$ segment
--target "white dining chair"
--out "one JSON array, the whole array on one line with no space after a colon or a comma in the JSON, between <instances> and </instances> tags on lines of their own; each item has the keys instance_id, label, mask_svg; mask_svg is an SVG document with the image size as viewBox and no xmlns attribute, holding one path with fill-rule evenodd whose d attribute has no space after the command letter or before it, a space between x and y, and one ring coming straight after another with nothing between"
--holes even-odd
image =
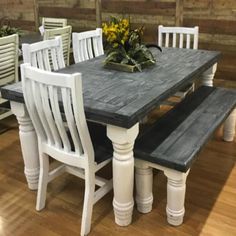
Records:
<instances>
[{"instance_id":1,"label":"white dining chair","mask_svg":"<svg viewBox=\"0 0 236 236\"><path fill-rule=\"evenodd\" d=\"M53 39L57 36L61 36L62 37L63 53L65 64L67 66L69 66L70 52L71 43L71 39L72 27L70 26L66 26L66 27L54 29L49 29L45 30L44 35L44 40Z\"/></svg>"},{"instance_id":2,"label":"white dining chair","mask_svg":"<svg viewBox=\"0 0 236 236\"><path fill-rule=\"evenodd\" d=\"M38 138L40 165L40 170L36 209L39 211L45 207L47 184L56 177L65 172L66 172L85 179L85 189L81 229L81 235L87 235L90 231L93 205L107 193L112 189L112 179L108 180L100 177L96 177L95 173L106 165L111 161L112 153L112 146L106 135L106 127L95 124L88 128L84 111L81 74L77 73L71 75L45 71L32 67L28 64L22 64L21 68L23 93L26 106L35 129ZM52 170L49 166L49 156L61 163L61 165ZM100 187L95 192L95 184ZM64 115L60 112L63 111Z\"/></svg>"},{"instance_id":3,"label":"white dining chair","mask_svg":"<svg viewBox=\"0 0 236 236\"><path fill-rule=\"evenodd\" d=\"M18 81L18 57L19 43L19 39L18 34L14 34L14 35L3 37L0 38L0 87L4 86L8 84L13 83ZM8 101L7 100L2 98L0 92L0 103L1 107L0 116L0 120L4 119L12 114L11 110L4 106Z\"/></svg>"},{"instance_id":4,"label":"white dining chair","mask_svg":"<svg viewBox=\"0 0 236 236\"><path fill-rule=\"evenodd\" d=\"M199 27L196 26L191 28L192 27L165 27L161 25L159 25L158 30L158 46L163 47L183 48L192 49L198 49L199 28ZM184 88L177 92L174 96L182 100L186 95L194 90L194 83L193 83L186 85ZM175 104L175 102L169 102L168 100L167 104Z\"/></svg>"},{"instance_id":5,"label":"white dining chair","mask_svg":"<svg viewBox=\"0 0 236 236\"><path fill-rule=\"evenodd\" d=\"M94 30L78 33L72 33L72 42L74 59L75 63L76 63L91 59L93 58L104 54L103 44L102 37L102 29L100 28L96 28L98 29Z\"/></svg>"},{"instance_id":6,"label":"white dining chair","mask_svg":"<svg viewBox=\"0 0 236 236\"><path fill-rule=\"evenodd\" d=\"M53 71L64 68L65 66L63 55L62 40L63 39L59 36L54 39L42 41L36 43L30 44L22 44L23 59L24 63L28 63L32 66L42 69L42 70Z\"/></svg>"},{"instance_id":7,"label":"white dining chair","mask_svg":"<svg viewBox=\"0 0 236 236\"><path fill-rule=\"evenodd\" d=\"M59 18L55 18L43 17L42 20L42 25L44 28L44 30L48 29L61 28L67 26L67 19Z\"/></svg>"}]
</instances>

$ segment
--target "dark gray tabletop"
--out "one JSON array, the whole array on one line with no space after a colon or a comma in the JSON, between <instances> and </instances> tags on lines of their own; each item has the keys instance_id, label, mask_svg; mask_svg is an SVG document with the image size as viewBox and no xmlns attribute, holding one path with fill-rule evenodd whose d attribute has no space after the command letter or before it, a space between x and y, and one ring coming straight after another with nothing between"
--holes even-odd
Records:
<instances>
[{"instance_id":1,"label":"dark gray tabletop","mask_svg":"<svg viewBox=\"0 0 236 236\"><path fill-rule=\"evenodd\" d=\"M81 72L83 83L83 93L86 116L89 119L98 122L115 125L126 128L130 128L132 126L149 113L152 109L189 82L196 78L218 61L220 56L220 52L200 50L176 49L171 48L163 49L162 53L156 50L153 51L157 61L156 65L150 67L145 69L141 72L130 73L111 70L103 68L104 55L88 61L72 65L60 71L64 73L70 73ZM21 83L11 85L7 86L2 89L2 96L7 99L23 103L24 101L21 87Z\"/></svg>"},{"instance_id":2,"label":"dark gray tabletop","mask_svg":"<svg viewBox=\"0 0 236 236\"><path fill-rule=\"evenodd\" d=\"M21 35L19 39L19 42L20 48L22 44L25 43L30 44L38 42L43 40L43 36L42 36L38 33L30 33L32 34Z\"/></svg>"}]
</instances>

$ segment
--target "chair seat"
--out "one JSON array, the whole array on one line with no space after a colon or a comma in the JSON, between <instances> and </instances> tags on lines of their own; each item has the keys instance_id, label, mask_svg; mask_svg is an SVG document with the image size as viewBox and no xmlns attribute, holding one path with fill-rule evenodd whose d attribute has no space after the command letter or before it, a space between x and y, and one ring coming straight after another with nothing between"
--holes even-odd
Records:
<instances>
[{"instance_id":1,"label":"chair seat","mask_svg":"<svg viewBox=\"0 0 236 236\"><path fill-rule=\"evenodd\" d=\"M106 126L99 124L91 122L88 122L88 127L93 145L95 154L95 162L98 164L106 160L110 159L113 155L113 149L111 141L108 138L106 134Z\"/></svg>"}]
</instances>

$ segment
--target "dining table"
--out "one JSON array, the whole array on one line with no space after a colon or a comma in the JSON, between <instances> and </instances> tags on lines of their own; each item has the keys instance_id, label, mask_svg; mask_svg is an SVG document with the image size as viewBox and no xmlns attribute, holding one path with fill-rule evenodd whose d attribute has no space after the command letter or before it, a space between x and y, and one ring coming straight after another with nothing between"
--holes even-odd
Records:
<instances>
[{"instance_id":1,"label":"dining table","mask_svg":"<svg viewBox=\"0 0 236 236\"><path fill-rule=\"evenodd\" d=\"M213 86L213 80L219 58L222 53L215 51L169 48L163 48L162 53L154 48L151 49L156 61L155 65L146 68L141 72L130 73L108 69L104 67L105 54L87 61L71 65L59 71L61 73L81 73L82 77L84 105L86 117L89 121L106 124L107 136L111 141L113 145L113 184L114 192L113 205L116 223L121 226L125 226L131 224L134 204L133 194L134 178L134 156L133 151L135 140L139 133L139 124L152 110L160 105L167 99L189 83L195 80L201 80L202 85ZM38 186L39 168L37 137L26 107L24 101L21 82L19 82L2 88L1 92L3 98L10 100L12 112L15 114L19 124L19 133L23 158L25 167L24 172L30 189L36 190Z\"/></svg>"}]
</instances>

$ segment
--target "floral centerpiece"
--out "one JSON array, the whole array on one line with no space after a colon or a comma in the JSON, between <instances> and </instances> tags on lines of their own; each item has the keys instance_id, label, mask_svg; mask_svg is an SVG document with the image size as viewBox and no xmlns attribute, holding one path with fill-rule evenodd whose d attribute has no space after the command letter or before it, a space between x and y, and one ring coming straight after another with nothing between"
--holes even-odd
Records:
<instances>
[{"instance_id":1,"label":"floral centerpiece","mask_svg":"<svg viewBox=\"0 0 236 236\"><path fill-rule=\"evenodd\" d=\"M103 33L105 41L105 50L106 54L105 65L107 65L111 68L133 72L135 70L142 71L142 68L148 65L153 65L156 61L150 50L142 43L141 36L143 33L143 27L132 30L130 26L130 21L124 18L120 19L114 18L116 17L111 17L111 20L107 23L103 23L102 27L103 29Z\"/></svg>"}]
</instances>

